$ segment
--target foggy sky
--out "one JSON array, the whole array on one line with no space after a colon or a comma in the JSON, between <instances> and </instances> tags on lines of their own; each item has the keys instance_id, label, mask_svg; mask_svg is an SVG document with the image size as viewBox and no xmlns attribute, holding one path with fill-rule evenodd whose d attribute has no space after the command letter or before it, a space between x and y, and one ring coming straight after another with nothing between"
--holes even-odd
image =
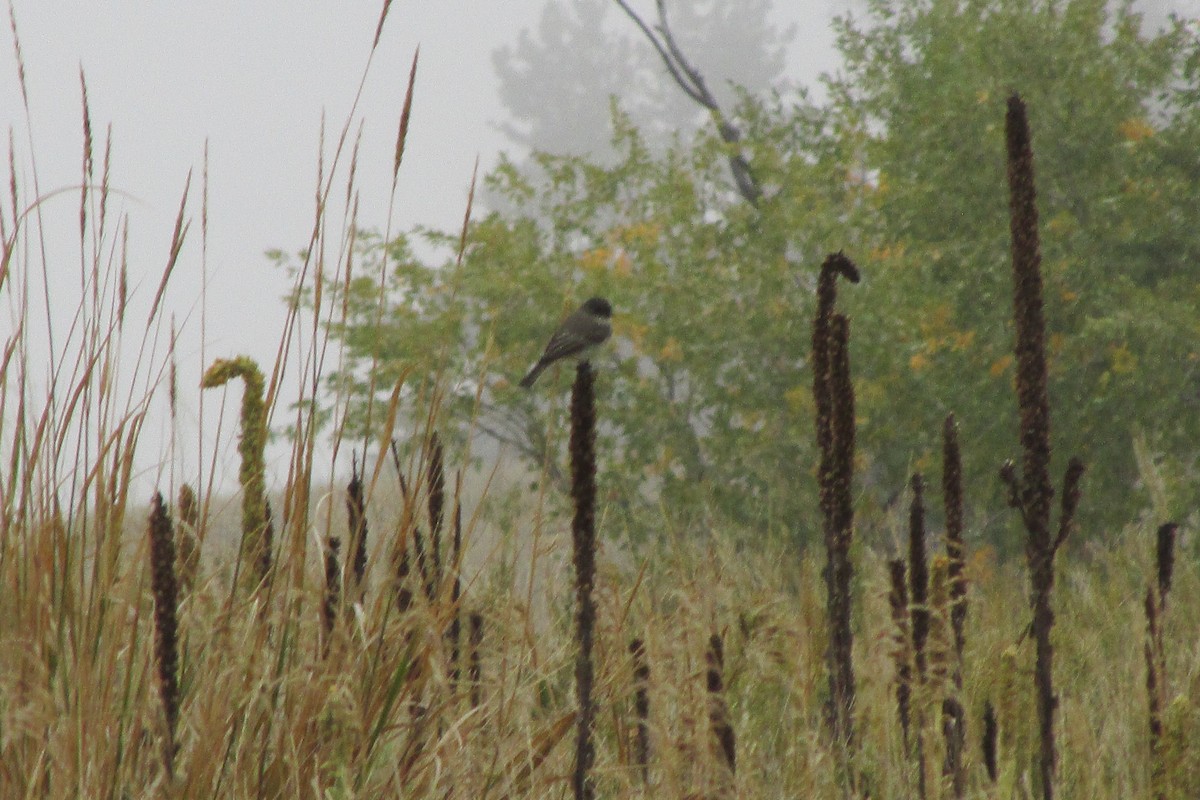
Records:
<instances>
[{"instance_id":1,"label":"foggy sky","mask_svg":"<svg viewBox=\"0 0 1200 800\"><path fill-rule=\"evenodd\" d=\"M380 2L291 1L160 3L119 0L12 0L29 92L30 116L24 115L11 34L5 24L5 60L0 77L0 125L12 131L18 184L25 203L33 196L34 158L41 193L79 184L82 141L80 69L86 77L98 170L107 126L112 128L112 197L109 215L128 215L132 318L144 320L167 255L171 232L189 169L194 171L188 213L194 224L163 302L180 324L180 431L176 461L177 479L194 479L198 463L196 423L201 344L200 174L207 142L209 199L205 359L248 354L269 370L283 326L287 277L271 269L263 253L270 248L297 249L307 243L313 222L320 125L326 117L326 165L357 90L378 18ZM510 144L497 129L507 118L499 102L491 53L536 26L545 0L505 0L499 3L440 0L434 3L394 2L353 122L364 123L358 177L362 200L360 225L385 228L396 127L413 52L420 44L420 61L412 122L391 227L398 232L419 223L450 230L460 226L473 164L478 155L482 176ZM43 206L54 314L60 342L79 294L78 191L71 191ZM829 20L856 0L818 0L808 3L776 3L777 22L798 26L786 77L811 86L820 71L836 69ZM164 390L143 438L139 460L146 486L159 483L168 460ZM230 421L217 445L209 422L205 450L218 447L220 473L236 476L237 458ZM10 285L5 291L0 338L11 336L13 300ZM1173 7L1200 14L1200 0L1142 3L1149 10ZM44 300L34 301L28 325L45 329ZM275 489L285 450L272 456ZM3 212L12 215L5 190ZM639 3L650 15L653 3Z\"/></svg>"}]
</instances>

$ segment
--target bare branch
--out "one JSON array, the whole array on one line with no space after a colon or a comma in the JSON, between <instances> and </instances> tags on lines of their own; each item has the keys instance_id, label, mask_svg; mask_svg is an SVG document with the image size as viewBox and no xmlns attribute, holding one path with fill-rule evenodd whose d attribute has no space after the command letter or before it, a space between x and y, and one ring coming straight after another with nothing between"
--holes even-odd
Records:
<instances>
[{"instance_id":1,"label":"bare branch","mask_svg":"<svg viewBox=\"0 0 1200 800\"><path fill-rule=\"evenodd\" d=\"M741 132L737 126L730 122L709 90L703 76L697 68L690 63L678 45L667 20L665 0L656 0L658 23L652 28L623 0L614 0L642 32L656 50L674 81L690 98L710 112L722 140L730 147L729 164L736 185L741 196L756 207L763 191L754 177L749 162L740 150Z\"/></svg>"},{"instance_id":2,"label":"bare branch","mask_svg":"<svg viewBox=\"0 0 1200 800\"><path fill-rule=\"evenodd\" d=\"M657 0L657 8L659 16L659 22L656 28L662 37L665 44L679 70L687 76L696 94L701 98L699 102L711 111L719 114L720 110L716 101L709 91L703 77L699 72L686 58L679 47L668 23L664 0Z\"/></svg>"},{"instance_id":3,"label":"bare branch","mask_svg":"<svg viewBox=\"0 0 1200 800\"><path fill-rule=\"evenodd\" d=\"M653 31L629 5L623 0L614 0L641 30L657 51L670 74L683 91L696 102L707 107L704 98L690 85L673 60L670 54Z\"/></svg>"}]
</instances>

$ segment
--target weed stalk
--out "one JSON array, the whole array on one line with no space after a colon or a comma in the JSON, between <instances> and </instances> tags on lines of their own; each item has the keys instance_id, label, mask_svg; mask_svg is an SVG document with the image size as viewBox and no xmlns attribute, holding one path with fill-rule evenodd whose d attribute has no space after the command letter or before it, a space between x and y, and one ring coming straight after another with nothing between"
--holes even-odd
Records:
<instances>
[{"instance_id":1,"label":"weed stalk","mask_svg":"<svg viewBox=\"0 0 1200 800\"><path fill-rule=\"evenodd\" d=\"M578 365L570 404L571 422L570 442L571 468L571 493L575 511L572 524L576 611L575 635L577 650L575 673L578 709L576 747L572 784L576 800L591 800L595 795L594 778L591 773L595 755L592 735L596 710L593 696L594 666L592 658L596 612L594 595L596 538L595 529L596 478L594 373L589 363L585 361Z\"/></svg>"},{"instance_id":2,"label":"weed stalk","mask_svg":"<svg viewBox=\"0 0 1200 800\"><path fill-rule=\"evenodd\" d=\"M1007 100L1006 134L1014 290L1016 385L1020 418L1019 427L1023 458L1020 477L1011 461L1001 469L1001 478L1008 485L1009 503L1019 511L1027 533L1026 556L1031 582L1032 628L1036 650L1034 683L1038 709L1040 749L1038 775L1044 800L1053 800L1057 760L1055 718L1058 702L1053 683L1052 602L1055 556L1068 535L1080 495L1079 485L1083 472L1083 463L1073 458L1066 469L1058 533L1052 537L1050 516L1053 493L1049 471L1051 450L1041 263L1032 147L1026 107L1016 93Z\"/></svg>"},{"instance_id":3,"label":"weed stalk","mask_svg":"<svg viewBox=\"0 0 1200 800\"><path fill-rule=\"evenodd\" d=\"M813 391L816 414L816 435L820 452L818 468L819 497L827 559L824 574L827 592L827 618L829 626L829 644L826 656L830 694L826 711L827 722L836 744L848 755L854 742L853 713L855 686L852 657L851 603L853 514L851 488L854 446L854 396L849 367L849 320L834 311L836 300L836 280L839 275L854 283L860 279L857 267L840 251L827 257L818 275L817 306L812 339Z\"/></svg>"}]
</instances>

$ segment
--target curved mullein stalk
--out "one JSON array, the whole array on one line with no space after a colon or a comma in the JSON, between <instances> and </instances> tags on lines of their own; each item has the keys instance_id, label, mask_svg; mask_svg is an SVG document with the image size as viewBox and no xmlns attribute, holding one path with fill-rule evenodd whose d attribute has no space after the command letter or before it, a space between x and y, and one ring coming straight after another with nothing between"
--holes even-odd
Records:
<instances>
[{"instance_id":1,"label":"curved mullein stalk","mask_svg":"<svg viewBox=\"0 0 1200 800\"><path fill-rule=\"evenodd\" d=\"M263 375L255 362L246 355L230 359L217 359L205 373L202 380L202 388L212 388L224 385L231 379L240 377L245 384L241 412L241 432L239 442L240 461L239 482L243 489L242 512L242 527L243 535L241 554L256 569L255 586L264 579L269 565L269 554L262 552L265 544L264 535L267 524L267 509L265 497L265 470L264 451L266 440L266 423Z\"/></svg>"},{"instance_id":2,"label":"curved mullein stalk","mask_svg":"<svg viewBox=\"0 0 1200 800\"><path fill-rule=\"evenodd\" d=\"M849 318L835 311L838 275L855 284L861 279L857 267L843 252L829 255L821 266L817 287L817 307L813 325L812 346L813 393L816 412L816 435L819 453L818 473L819 497L827 559L823 573L826 585L829 644L826 652L829 692L826 710L827 722L836 744L843 754L842 764L854 782L848 759L854 746L853 719L855 684L852 655L853 643L851 620L853 565L850 559L853 530L852 486L855 438L854 391L850 374L849 349Z\"/></svg>"}]
</instances>

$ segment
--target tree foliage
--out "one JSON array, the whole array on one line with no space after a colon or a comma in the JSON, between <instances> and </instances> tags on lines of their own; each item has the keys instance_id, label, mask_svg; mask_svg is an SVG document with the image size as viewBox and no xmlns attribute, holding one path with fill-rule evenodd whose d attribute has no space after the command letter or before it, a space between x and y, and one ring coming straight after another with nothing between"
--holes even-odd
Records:
<instances>
[{"instance_id":1,"label":"tree foliage","mask_svg":"<svg viewBox=\"0 0 1200 800\"><path fill-rule=\"evenodd\" d=\"M1090 466L1083 509L1084 530L1122 521L1144 500L1132 492L1137 475L1131 444L1136 425L1151 431L1157 451L1192 463L1200 430L1200 330L1195 313L1200 269L1200 217L1195 199L1200 188L1200 157L1185 141L1196 141L1197 27L1179 22L1159 34L1144 32L1129 2L1113 8L1104 0L1059 1L874 2L866 25L843 24L839 40L846 59L846 76L837 84L838 104L855 109L864 128L873 131L863 157L878 174L878 225L886 256L869 274L894 286L889 304L906 323L889 350L906 413L886 423L907 447L877 450L892 475L904 460L936 451L937 420L949 409L960 413L973 492L999 507L995 471L1002 454L1015 452L1011 309L1002 133L1004 96L1018 90L1030 109L1041 225L1049 343L1053 443L1060 458L1077 452ZM885 373L883 365L865 365L871 373Z\"/></svg>"},{"instance_id":2,"label":"tree foliage","mask_svg":"<svg viewBox=\"0 0 1200 800\"><path fill-rule=\"evenodd\" d=\"M810 535L816 520L809 341L816 270L826 253L844 248L862 268L864 283L842 293L852 324L851 356L858 400L860 501L868 512L897 495L911 469L934 469L941 421L949 410L959 416L967 493L976 527L1006 524L996 467L1016 450L1009 257L1003 142L1004 97L1016 89L1030 106L1043 236L1053 437L1057 454L1079 453L1090 467L1080 519L1084 531L1123 520L1139 505L1132 437L1140 425L1155 450L1190 469L1200 437L1200 270L1199 31L1182 21L1158 33L1143 31L1127 4L1111 10L1105 0L872 0L865 20L841 22L838 44L846 64L822 106L800 94L745 95L737 113L747 153L766 194L757 210L742 202L729 183L726 146L712 133L677 138L665 152L650 148L630 119L616 112L613 160L538 153L530 166L504 162L487 180L504 209L473 221L460 265L457 235L419 230L390 242L362 237L362 275L350 284L348 324L335 330L347 345L363 401L366 369L376 369L381 388L407 367L426 378L453 376L450 419L470 420L536 465L561 459L560 425L566 377L549 374L532 394L515 387L560 315L591 294L607 295L616 309L614 346L600 362L602 485L631 522L642 502L660 504L683 521L719 518ZM444 260L415 257L414 236L445 248ZM387 256L385 292L374 280Z\"/></svg>"}]
</instances>

